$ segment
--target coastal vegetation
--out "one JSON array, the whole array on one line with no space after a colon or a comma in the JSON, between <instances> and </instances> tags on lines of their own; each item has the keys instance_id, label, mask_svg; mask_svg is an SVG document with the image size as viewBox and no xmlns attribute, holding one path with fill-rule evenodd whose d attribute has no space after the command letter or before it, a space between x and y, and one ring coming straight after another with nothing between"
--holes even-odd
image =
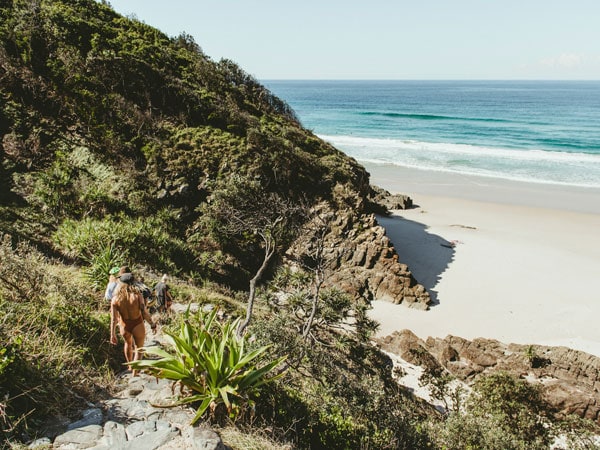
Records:
<instances>
[{"instance_id":1,"label":"coastal vegetation","mask_svg":"<svg viewBox=\"0 0 600 450\"><path fill-rule=\"evenodd\" d=\"M327 235L352 236L365 231L361 217L384 209L374 203L368 173L358 163L302 127L293 110L230 60L212 61L189 35L170 37L136 19L119 16L108 3L89 0L0 0L0 335L0 434L8 446L31 441L61 417L73 417L90 402L109 397L117 374L123 370L123 354L109 345L109 314L102 292L111 266L130 265L152 285L165 272L173 276L173 294L179 303L210 306L215 313L161 318L174 346L138 365L156 375L180 381L195 393L180 400L197 406L197 420L223 425L214 413L224 404L224 423L252 435L266 435L271 443L303 448L545 448L553 437L555 420L533 389L506 375L480 381L467 401L468 409L446 416L396 383L390 358L370 342L377 325L367 318L368 299L327 283L338 266L327 251ZM288 251L301 236L310 243L301 251Z\"/></svg>"},{"instance_id":2,"label":"coastal vegetation","mask_svg":"<svg viewBox=\"0 0 600 450\"><path fill-rule=\"evenodd\" d=\"M193 393L182 398L177 404L200 403L192 423L196 423L210 408L210 419L215 420L221 415L234 420L247 408L252 406L253 402L249 397L261 386L274 381L283 375L283 370L276 374L271 374L286 358L272 360L258 368L256 362L269 347L263 346L249 351L248 335L237 336L241 318L223 322L216 320L218 309L213 309L211 313L198 314L195 321L190 317L188 309L178 333L167 333L170 346L166 351L161 348L151 347L146 350L146 356L155 356L159 359L147 358L133 362L130 366L134 370L141 369L154 376L171 380L178 383ZM227 411L216 412L222 404Z\"/></svg>"}]
</instances>

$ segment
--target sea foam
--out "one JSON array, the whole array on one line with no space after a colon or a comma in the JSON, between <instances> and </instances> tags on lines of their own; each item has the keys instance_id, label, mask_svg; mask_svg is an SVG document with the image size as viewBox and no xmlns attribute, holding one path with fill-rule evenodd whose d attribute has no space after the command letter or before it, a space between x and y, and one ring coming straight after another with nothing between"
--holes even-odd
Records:
<instances>
[{"instance_id":1,"label":"sea foam","mask_svg":"<svg viewBox=\"0 0 600 450\"><path fill-rule=\"evenodd\" d=\"M418 169L493 177L518 181L600 188L600 155L575 152L566 152L532 149L514 149L478 146L474 145L385 138L369 138L340 135L320 135L320 137L359 161L380 164L389 164Z\"/></svg>"}]
</instances>

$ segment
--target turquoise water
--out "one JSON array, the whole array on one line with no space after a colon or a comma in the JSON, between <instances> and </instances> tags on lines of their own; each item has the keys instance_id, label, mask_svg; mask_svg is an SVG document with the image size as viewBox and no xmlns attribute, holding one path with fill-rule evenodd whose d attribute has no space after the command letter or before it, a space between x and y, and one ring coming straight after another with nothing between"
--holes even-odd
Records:
<instances>
[{"instance_id":1,"label":"turquoise water","mask_svg":"<svg viewBox=\"0 0 600 450\"><path fill-rule=\"evenodd\" d=\"M293 108L304 126L360 162L397 165L407 167L493 177L521 181L591 187L600 187L600 81L285 81L262 81L264 85Z\"/></svg>"}]
</instances>

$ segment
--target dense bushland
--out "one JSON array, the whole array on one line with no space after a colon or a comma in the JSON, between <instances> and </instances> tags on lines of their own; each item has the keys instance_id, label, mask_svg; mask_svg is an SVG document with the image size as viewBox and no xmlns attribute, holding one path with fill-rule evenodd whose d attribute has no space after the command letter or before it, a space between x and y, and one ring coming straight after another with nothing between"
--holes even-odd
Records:
<instances>
[{"instance_id":1,"label":"dense bushland","mask_svg":"<svg viewBox=\"0 0 600 450\"><path fill-rule=\"evenodd\" d=\"M301 127L292 110L231 61L213 62L187 34L172 39L146 24L117 15L108 5L92 1L18 1L2 3L0 31L0 117L2 138L0 175L1 205L11 206L13 213L39 225L32 229L23 225L18 235L81 263L92 263L93 256L113 245L125 258L173 273L184 273L238 287L244 286L260 264L255 258L246 258L238 265L239 254L234 254L206 228L210 223L210 199L233 193L235 179L258 182L267 200L272 193L290 202L309 205L320 199L332 199L335 184L345 184L362 197L369 192L368 175L357 163ZM14 227L0 222L0 230L16 234Z\"/></svg>"}]
</instances>

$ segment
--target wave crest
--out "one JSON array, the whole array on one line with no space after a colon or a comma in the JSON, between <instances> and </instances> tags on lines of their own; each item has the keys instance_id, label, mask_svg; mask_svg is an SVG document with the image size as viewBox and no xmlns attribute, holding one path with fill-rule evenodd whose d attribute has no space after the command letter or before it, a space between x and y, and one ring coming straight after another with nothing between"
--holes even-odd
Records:
<instances>
[{"instance_id":1,"label":"wave crest","mask_svg":"<svg viewBox=\"0 0 600 450\"><path fill-rule=\"evenodd\" d=\"M581 152L572 152L531 149L512 149L480 146L465 144L426 142L411 140L318 135L324 139L359 161L383 164L390 164L414 168L493 177L521 181L591 187L600 187L600 155Z\"/></svg>"},{"instance_id":2,"label":"wave crest","mask_svg":"<svg viewBox=\"0 0 600 450\"><path fill-rule=\"evenodd\" d=\"M428 114L403 113L393 112L366 111L358 112L359 115L364 116L390 117L395 118L403 118L421 120L434 120L457 121L483 122L500 123L509 123L514 122L507 119L485 118L465 117Z\"/></svg>"}]
</instances>

